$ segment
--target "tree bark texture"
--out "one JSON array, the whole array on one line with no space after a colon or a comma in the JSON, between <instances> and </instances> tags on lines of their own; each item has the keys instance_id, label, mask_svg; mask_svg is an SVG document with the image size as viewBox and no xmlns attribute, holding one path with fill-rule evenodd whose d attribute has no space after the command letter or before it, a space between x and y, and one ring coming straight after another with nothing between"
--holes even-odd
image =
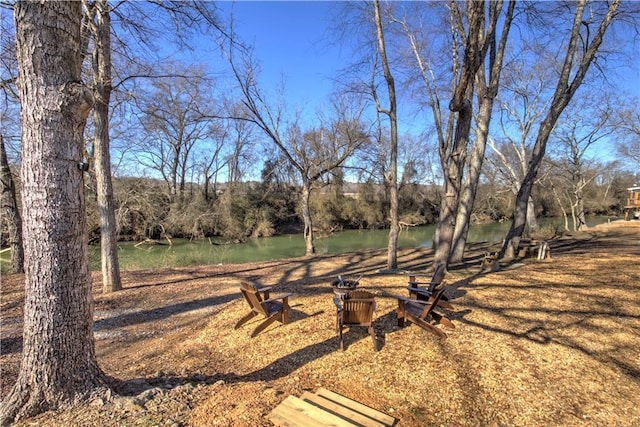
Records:
<instances>
[{"instance_id":1,"label":"tree bark texture","mask_svg":"<svg viewBox=\"0 0 640 427\"><path fill-rule=\"evenodd\" d=\"M14 421L51 409L64 408L97 395L106 396L108 392L104 375L97 364L93 334L93 305L88 257L83 180L83 172L79 166L83 159L84 147L83 132L93 99L91 91L81 83L80 23L82 14L80 2L20 2L15 4L16 48L19 70L18 84L21 102L22 138L23 229L25 260L25 299L22 361L17 381L0 406L0 423L6 425Z\"/></svg>"},{"instance_id":2,"label":"tree bark texture","mask_svg":"<svg viewBox=\"0 0 640 427\"><path fill-rule=\"evenodd\" d=\"M444 193L442 198L440 212L437 227L437 238L435 242L434 265L448 265L452 247L463 174L465 159L465 153L471 126L472 112L471 104L468 100L458 112L458 116L454 138L454 142L447 162L447 167L444 173Z\"/></svg>"},{"instance_id":3,"label":"tree bark texture","mask_svg":"<svg viewBox=\"0 0 640 427\"><path fill-rule=\"evenodd\" d=\"M484 30L485 16L485 1L476 1L467 3L468 29L464 45L464 57L459 79L455 87L454 93L449 105L450 111L457 113L457 120L454 137L450 147L441 147L440 152L444 178L444 189L434 242L435 249L434 256L434 265L443 264L448 265L453 244L454 233L467 149L473 115L472 104L470 99L473 92L473 81L487 51L484 45L482 35ZM459 13L455 2L451 2L451 9L454 14Z\"/></svg>"},{"instance_id":4,"label":"tree bark texture","mask_svg":"<svg viewBox=\"0 0 640 427\"><path fill-rule=\"evenodd\" d=\"M97 198L100 217L101 231L101 263L103 287L103 293L115 292L122 289L117 250L117 225L115 217L115 206L113 198L113 190L111 178L110 158L109 107L111 91L111 40L109 7L107 0L99 0L95 2L97 22L95 26L95 45L93 57L94 93L95 100L93 117L95 126L94 149Z\"/></svg>"},{"instance_id":5,"label":"tree bark texture","mask_svg":"<svg viewBox=\"0 0 640 427\"><path fill-rule=\"evenodd\" d=\"M24 257L22 239L22 220L17 201L14 180L9 165L3 136L0 133L0 183L1 187L0 210L8 229L8 242L11 249L11 267L13 273L23 273Z\"/></svg>"},{"instance_id":6,"label":"tree bark texture","mask_svg":"<svg viewBox=\"0 0 640 427\"><path fill-rule=\"evenodd\" d=\"M301 209L304 226L304 237L306 250L305 253L308 256L315 254L314 233L310 206L311 188L311 183L304 181L301 196Z\"/></svg>"}]
</instances>

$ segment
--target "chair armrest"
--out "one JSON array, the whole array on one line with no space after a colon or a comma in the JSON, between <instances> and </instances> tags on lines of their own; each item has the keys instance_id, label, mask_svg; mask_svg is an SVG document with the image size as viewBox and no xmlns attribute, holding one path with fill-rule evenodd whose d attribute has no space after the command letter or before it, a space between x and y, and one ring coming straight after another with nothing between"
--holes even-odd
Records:
<instances>
[{"instance_id":1,"label":"chair armrest","mask_svg":"<svg viewBox=\"0 0 640 427\"><path fill-rule=\"evenodd\" d=\"M415 287L409 286L407 288L410 293L416 293L422 295L426 297L429 297L434 293L428 290L429 289Z\"/></svg>"},{"instance_id":2,"label":"chair armrest","mask_svg":"<svg viewBox=\"0 0 640 427\"><path fill-rule=\"evenodd\" d=\"M283 293L285 294L280 294L272 296L268 299L267 299L262 302L271 302L275 300L283 300L287 298L292 295L294 294L290 293Z\"/></svg>"},{"instance_id":3,"label":"chair armrest","mask_svg":"<svg viewBox=\"0 0 640 427\"><path fill-rule=\"evenodd\" d=\"M259 292L261 292L270 291L274 286L261 286L258 288L255 289Z\"/></svg>"},{"instance_id":4,"label":"chair armrest","mask_svg":"<svg viewBox=\"0 0 640 427\"><path fill-rule=\"evenodd\" d=\"M386 294L386 296L399 300L406 302L426 302L424 301L420 301L413 299L409 297L402 296L394 294Z\"/></svg>"},{"instance_id":5,"label":"chair armrest","mask_svg":"<svg viewBox=\"0 0 640 427\"><path fill-rule=\"evenodd\" d=\"M419 285L429 285L433 282L429 281L410 281L406 282L408 283L410 287L416 287Z\"/></svg>"},{"instance_id":6,"label":"chair armrest","mask_svg":"<svg viewBox=\"0 0 640 427\"><path fill-rule=\"evenodd\" d=\"M407 297L397 296L394 295L393 297L404 302L415 303L423 305L427 305L431 304L431 301L419 300Z\"/></svg>"}]
</instances>

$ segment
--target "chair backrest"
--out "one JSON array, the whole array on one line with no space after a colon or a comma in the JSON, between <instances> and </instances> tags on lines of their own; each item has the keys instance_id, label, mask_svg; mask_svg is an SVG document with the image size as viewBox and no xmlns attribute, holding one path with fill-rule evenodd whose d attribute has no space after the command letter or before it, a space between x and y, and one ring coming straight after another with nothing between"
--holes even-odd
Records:
<instances>
[{"instance_id":1,"label":"chair backrest","mask_svg":"<svg viewBox=\"0 0 640 427\"><path fill-rule=\"evenodd\" d=\"M423 301L428 301L431 296L433 295L436 290L441 288L443 284L443 280L446 274L446 268L445 264L438 264L431 279L427 288L421 288L418 286L419 282L415 282L415 276L410 276L408 290L411 298Z\"/></svg>"},{"instance_id":2,"label":"chair backrest","mask_svg":"<svg viewBox=\"0 0 640 427\"><path fill-rule=\"evenodd\" d=\"M433 292L439 287L443 280L446 274L446 264L439 264L436 268L433 275L428 288L429 292Z\"/></svg>"},{"instance_id":3,"label":"chair backrest","mask_svg":"<svg viewBox=\"0 0 640 427\"><path fill-rule=\"evenodd\" d=\"M375 295L370 292L361 290L357 290L349 293L342 302L342 308L343 324L348 325L370 325L372 321L373 315L375 308Z\"/></svg>"},{"instance_id":4,"label":"chair backrest","mask_svg":"<svg viewBox=\"0 0 640 427\"><path fill-rule=\"evenodd\" d=\"M252 282L243 280L241 283L240 290L248 304L254 312L268 316L268 311L264 305L262 297L259 291L259 284Z\"/></svg>"}]
</instances>

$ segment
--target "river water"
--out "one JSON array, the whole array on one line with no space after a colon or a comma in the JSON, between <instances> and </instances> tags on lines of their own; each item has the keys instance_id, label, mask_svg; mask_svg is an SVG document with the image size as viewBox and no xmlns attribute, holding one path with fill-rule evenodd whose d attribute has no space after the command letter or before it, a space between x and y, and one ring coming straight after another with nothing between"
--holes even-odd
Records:
<instances>
[{"instance_id":1,"label":"river water","mask_svg":"<svg viewBox=\"0 0 640 427\"><path fill-rule=\"evenodd\" d=\"M286 235L266 238L252 239L245 243L233 244L212 241L208 239L191 241L184 239L174 239L171 246L162 244L150 245L144 244L136 247L135 243L125 242L119 244L119 259L121 270L130 270L152 268L163 268L210 264L245 263L299 257L304 255L305 247L302 235ZM318 254L336 254L368 249L386 248L388 241L388 230L349 230L335 233L325 237L317 237L315 243ZM401 231L398 241L398 247L431 247L435 225L407 228ZM505 237L510 222L475 225L470 227L468 242L499 242ZM100 270L100 247L93 244L90 249L91 270ZM591 226L608 221L608 217L589 217L587 223ZM543 226L550 223L559 225L563 223L561 219L542 219L538 221Z\"/></svg>"}]
</instances>

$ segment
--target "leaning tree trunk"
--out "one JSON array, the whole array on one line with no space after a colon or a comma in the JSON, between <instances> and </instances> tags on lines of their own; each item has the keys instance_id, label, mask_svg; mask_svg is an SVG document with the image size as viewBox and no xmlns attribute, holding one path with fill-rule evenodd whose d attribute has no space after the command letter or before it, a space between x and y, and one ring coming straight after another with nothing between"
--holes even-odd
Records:
<instances>
[{"instance_id":1,"label":"leaning tree trunk","mask_svg":"<svg viewBox=\"0 0 640 427\"><path fill-rule=\"evenodd\" d=\"M12 272L17 273L23 273L23 268L24 260L22 240L22 222L17 202L14 181L8 162L3 136L0 133L0 181L2 196L0 199L0 211L5 219L8 231L8 241L11 252L11 260Z\"/></svg>"},{"instance_id":2,"label":"leaning tree trunk","mask_svg":"<svg viewBox=\"0 0 640 427\"><path fill-rule=\"evenodd\" d=\"M94 91L96 101L94 107L94 120L95 130L94 147L97 199L100 217L101 229L101 260L103 292L107 293L122 290L118 259L117 232L110 163L109 108L111 89L111 44L109 7L106 0L100 0L95 3L97 10L97 19L93 68L95 86Z\"/></svg>"},{"instance_id":3,"label":"leaning tree trunk","mask_svg":"<svg viewBox=\"0 0 640 427\"><path fill-rule=\"evenodd\" d=\"M82 163L84 150L83 131L92 103L92 92L81 83L81 59L80 38L81 2L17 2L15 6L16 48L19 72L18 86L21 100L22 144L23 231L25 259L25 293L22 361L17 381L0 406L0 424L7 425L14 421L48 410L67 407L96 396L106 397L108 392L105 377L97 364L93 334L93 305L87 243L88 238L85 209Z\"/></svg>"},{"instance_id":4,"label":"leaning tree trunk","mask_svg":"<svg viewBox=\"0 0 640 427\"><path fill-rule=\"evenodd\" d=\"M591 16L586 19L585 14L589 13L586 0L577 0L572 29L561 71L549 110L540 126L525 176L522 182L516 198L514 217L499 254L499 258L515 256L523 233L527 217L526 211L534 181L541 163L545 155L547 142L558 119L582 83L589 68L599 50L605 34L611 23L616 17L621 0L613 0L607 4L607 12L600 23L589 45L589 37L585 40L580 31L581 27L592 25ZM582 50L581 55L577 55L578 49Z\"/></svg>"},{"instance_id":5,"label":"leaning tree trunk","mask_svg":"<svg viewBox=\"0 0 640 427\"><path fill-rule=\"evenodd\" d=\"M472 211L476 195L485 154L488 131L493 103L493 98L490 99L481 97L478 118L478 129L476 132L476 140L469 163L469 168L467 178L467 184L462 191L459 203L453 238L453 245L450 258L451 262L460 262L463 260L471 218Z\"/></svg>"}]
</instances>

